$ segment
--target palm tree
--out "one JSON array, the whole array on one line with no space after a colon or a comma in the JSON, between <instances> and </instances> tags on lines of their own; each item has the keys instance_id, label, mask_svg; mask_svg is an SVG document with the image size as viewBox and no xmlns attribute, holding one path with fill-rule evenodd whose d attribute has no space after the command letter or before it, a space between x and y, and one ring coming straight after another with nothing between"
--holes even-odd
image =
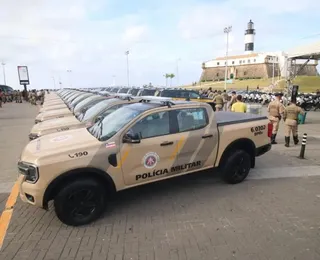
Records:
<instances>
[{"instance_id":1,"label":"palm tree","mask_svg":"<svg viewBox=\"0 0 320 260\"><path fill-rule=\"evenodd\" d=\"M166 88L168 85L168 78L170 77L168 73L167 73L163 75L166 79Z\"/></svg>"},{"instance_id":2,"label":"palm tree","mask_svg":"<svg viewBox=\"0 0 320 260\"><path fill-rule=\"evenodd\" d=\"M172 80L175 76L176 75L172 73L167 76L170 78L170 88L172 85Z\"/></svg>"}]
</instances>

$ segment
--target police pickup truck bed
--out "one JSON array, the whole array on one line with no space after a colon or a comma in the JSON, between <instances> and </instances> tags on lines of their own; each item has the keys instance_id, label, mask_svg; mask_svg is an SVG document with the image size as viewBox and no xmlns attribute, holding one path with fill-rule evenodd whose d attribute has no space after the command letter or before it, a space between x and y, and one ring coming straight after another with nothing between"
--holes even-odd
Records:
<instances>
[{"instance_id":1,"label":"police pickup truck bed","mask_svg":"<svg viewBox=\"0 0 320 260\"><path fill-rule=\"evenodd\" d=\"M123 106L106 117L100 122L88 128L77 129L43 136L29 143L25 148L21 156L18 166L20 173L20 195L23 201L47 209L49 200L54 200L55 211L60 220L69 225L80 225L88 223L99 217L103 212L109 193L182 175L210 169L218 168L226 182L234 184L241 182L246 178L251 168L255 166L255 157L260 155L270 150L268 119L264 117L240 113L222 112L215 113L209 104L199 102L177 101L162 102L150 101Z\"/></svg>"}]
</instances>

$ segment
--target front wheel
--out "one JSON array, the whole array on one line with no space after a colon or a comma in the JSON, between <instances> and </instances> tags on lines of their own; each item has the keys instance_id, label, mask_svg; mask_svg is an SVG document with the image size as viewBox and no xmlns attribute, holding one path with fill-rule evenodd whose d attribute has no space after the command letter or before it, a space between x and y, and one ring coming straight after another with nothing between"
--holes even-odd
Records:
<instances>
[{"instance_id":1,"label":"front wheel","mask_svg":"<svg viewBox=\"0 0 320 260\"><path fill-rule=\"evenodd\" d=\"M303 109L306 111L310 111L312 109L313 105L311 104L306 104L305 108Z\"/></svg>"},{"instance_id":2,"label":"front wheel","mask_svg":"<svg viewBox=\"0 0 320 260\"><path fill-rule=\"evenodd\" d=\"M80 179L68 184L63 188L60 191L54 200L54 205L56 214L60 221L67 225L78 226L88 224L100 217L104 211L106 200L105 198L106 194L101 184L96 181L92 179Z\"/></svg>"},{"instance_id":3,"label":"front wheel","mask_svg":"<svg viewBox=\"0 0 320 260\"><path fill-rule=\"evenodd\" d=\"M251 158L249 154L243 150L236 150L231 153L228 154L228 158L224 161L224 163L222 167L222 176L225 182L232 184L236 184L241 182L246 179L248 175L251 168Z\"/></svg>"}]
</instances>

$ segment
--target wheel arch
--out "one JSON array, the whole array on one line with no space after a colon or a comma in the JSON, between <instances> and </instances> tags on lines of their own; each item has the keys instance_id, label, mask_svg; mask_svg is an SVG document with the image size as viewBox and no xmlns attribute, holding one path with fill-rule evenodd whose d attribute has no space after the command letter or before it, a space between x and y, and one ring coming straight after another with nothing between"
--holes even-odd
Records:
<instances>
[{"instance_id":1,"label":"wheel arch","mask_svg":"<svg viewBox=\"0 0 320 260\"><path fill-rule=\"evenodd\" d=\"M116 189L114 182L108 173L96 168L79 168L68 171L60 175L49 184L45 191L42 204L44 209L48 209L48 202L53 199L64 186L69 183L77 179L82 178L91 178L96 180L101 183L107 187L107 193L115 193Z\"/></svg>"},{"instance_id":2,"label":"wheel arch","mask_svg":"<svg viewBox=\"0 0 320 260\"><path fill-rule=\"evenodd\" d=\"M247 138L240 138L242 139L238 139L232 142L227 146L222 155L219 162L219 167L222 166L227 159L230 153L235 150L243 150L247 152L250 155L251 159L251 168L253 168L255 167L256 147L253 141Z\"/></svg>"}]
</instances>

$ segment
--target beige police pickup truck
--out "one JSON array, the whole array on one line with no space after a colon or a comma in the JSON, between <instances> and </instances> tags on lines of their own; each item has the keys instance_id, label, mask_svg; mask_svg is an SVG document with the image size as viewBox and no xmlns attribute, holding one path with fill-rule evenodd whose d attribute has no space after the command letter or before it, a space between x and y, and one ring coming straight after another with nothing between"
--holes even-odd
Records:
<instances>
[{"instance_id":1,"label":"beige police pickup truck","mask_svg":"<svg viewBox=\"0 0 320 260\"><path fill-rule=\"evenodd\" d=\"M48 202L53 200L56 214L64 224L76 226L86 224L95 220L103 213L110 194L114 192L191 173L195 173L203 170L218 169L225 181L231 184L239 183L245 180L251 168L255 167L255 158L271 150L270 137L270 128L266 117L242 113L222 112L215 113L209 104L199 102L177 101L153 101L143 100L141 102L121 107L98 123L88 128L77 129L64 132L46 135L30 142L25 148L18 163L20 190L20 196L23 201L48 210Z\"/></svg>"}]
</instances>

